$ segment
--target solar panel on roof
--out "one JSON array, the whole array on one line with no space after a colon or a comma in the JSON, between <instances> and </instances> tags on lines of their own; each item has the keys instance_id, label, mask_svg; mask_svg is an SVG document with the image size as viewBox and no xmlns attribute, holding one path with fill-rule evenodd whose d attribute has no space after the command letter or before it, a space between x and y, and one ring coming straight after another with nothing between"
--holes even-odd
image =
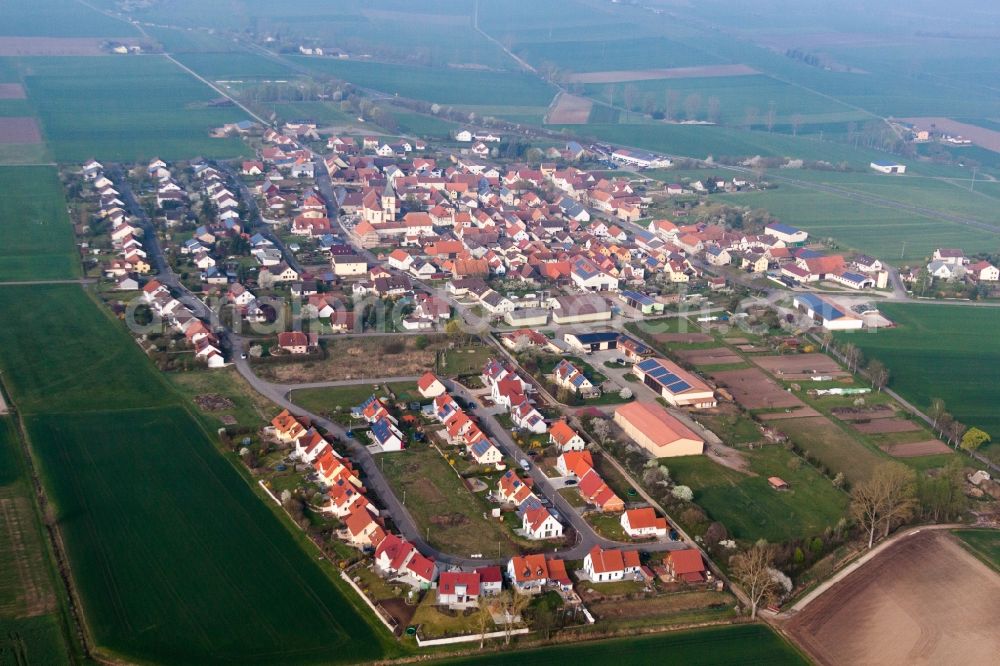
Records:
<instances>
[{"instance_id":1,"label":"solar panel on roof","mask_svg":"<svg viewBox=\"0 0 1000 666\"><path fill-rule=\"evenodd\" d=\"M679 379L673 383L666 386L667 389L674 393L685 391L692 387L686 382Z\"/></svg>"}]
</instances>

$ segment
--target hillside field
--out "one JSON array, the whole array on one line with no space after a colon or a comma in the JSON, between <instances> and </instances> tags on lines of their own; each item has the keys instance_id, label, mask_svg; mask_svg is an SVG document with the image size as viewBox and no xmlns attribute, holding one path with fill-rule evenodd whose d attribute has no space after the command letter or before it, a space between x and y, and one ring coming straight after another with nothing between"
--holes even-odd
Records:
<instances>
[{"instance_id":1,"label":"hillside field","mask_svg":"<svg viewBox=\"0 0 1000 666\"><path fill-rule=\"evenodd\" d=\"M996 407L1000 399L1000 386L996 379L1000 374L1000 337L996 334L1000 321L1000 309L987 307L923 304L884 304L879 307L898 326L893 329L883 329L873 334L864 334L842 337L861 348L866 357L880 359L891 371L890 386L919 408L926 409L934 398L942 399L951 413L964 424L981 428L989 432L995 440L1000 439L1000 415Z\"/></svg>"}]
</instances>

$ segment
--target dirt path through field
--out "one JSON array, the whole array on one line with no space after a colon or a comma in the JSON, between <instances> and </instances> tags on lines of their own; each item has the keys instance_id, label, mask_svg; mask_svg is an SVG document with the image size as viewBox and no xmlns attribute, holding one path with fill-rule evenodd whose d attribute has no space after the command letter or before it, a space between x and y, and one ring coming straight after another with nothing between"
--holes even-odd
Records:
<instances>
[{"instance_id":1,"label":"dirt path through field","mask_svg":"<svg viewBox=\"0 0 1000 666\"><path fill-rule=\"evenodd\" d=\"M548 124L587 124L593 104L592 100L560 91L544 121Z\"/></svg>"},{"instance_id":2,"label":"dirt path through field","mask_svg":"<svg viewBox=\"0 0 1000 666\"><path fill-rule=\"evenodd\" d=\"M994 663L1000 650L1000 633L996 628L996 619L1000 614L1000 575L960 546L952 535L943 530L923 530L901 538L811 601L807 607L788 621L785 630L820 664L894 665L913 664L963 664Z\"/></svg>"}]
</instances>

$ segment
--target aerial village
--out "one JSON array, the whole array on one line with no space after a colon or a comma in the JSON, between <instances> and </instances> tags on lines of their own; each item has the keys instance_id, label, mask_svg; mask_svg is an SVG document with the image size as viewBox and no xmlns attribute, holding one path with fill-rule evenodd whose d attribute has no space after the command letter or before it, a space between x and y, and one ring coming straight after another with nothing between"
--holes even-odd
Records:
<instances>
[{"instance_id":1,"label":"aerial village","mask_svg":"<svg viewBox=\"0 0 1000 666\"><path fill-rule=\"evenodd\" d=\"M500 135L463 129L442 147L404 138L322 135L314 123L288 123L277 129L239 122L220 131L243 136L257 157L230 165L203 160L107 167L92 159L72 176L83 221L76 225L85 266L115 314L147 325L134 334L163 370L235 367L256 389L273 370L330 361L328 347L352 336L448 337L438 357L448 358L460 330L474 326L476 365L457 372L438 364L402 390L360 375L356 383L373 389L367 397L319 414L293 404L281 409L260 432L225 435L251 469L263 468L251 440L278 471L298 473L300 505L331 527L323 550L343 563L345 578L397 634L428 613L445 628L417 634L425 642L471 630L455 620L482 608L500 634L527 630L518 599L553 592L574 622L594 623L620 600L603 589L656 598L685 589L711 590L717 608L736 604L699 540L692 539L646 494L640 495L599 445L617 437L656 474L655 461L682 456L726 457L719 437L698 417L728 402L746 409L764 407L809 410L760 369L701 374L704 357L669 360L640 325L672 313L693 312L704 328L765 320L782 344L798 346L796 334L890 326L864 293L897 288L882 261L865 255L844 255L811 241L806 232L776 220L735 228L723 222L692 221L691 205L674 206L673 198L754 187L740 177L650 188L641 170L670 166L666 156L573 143L547 149L536 165L492 159ZM385 465L412 455L414 447L432 451L449 466L500 539L496 552L445 550L433 538L433 527L415 523L405 498L383 475ZM996 283L997 268L952 249L939 249L924 271L934 280ZM835 362L808 352L784 370L793 378L841 376ZM716 352L728 362L772 349L758 336ZM738 310L735 301L769 287L784 298L765 304L783 315L768 319L760 302ZM259 481L272 500L288 508L294 487L276 485L273 477ZM665 470L661 484L672 500L690 501L690 488L671 482ZM788 490L788 483L775 475L767 480L776 493ZM672 329L662 340L707 335ZM780 442L778 429L762 424L759 431Z\"/></svg>"}]
</instances>

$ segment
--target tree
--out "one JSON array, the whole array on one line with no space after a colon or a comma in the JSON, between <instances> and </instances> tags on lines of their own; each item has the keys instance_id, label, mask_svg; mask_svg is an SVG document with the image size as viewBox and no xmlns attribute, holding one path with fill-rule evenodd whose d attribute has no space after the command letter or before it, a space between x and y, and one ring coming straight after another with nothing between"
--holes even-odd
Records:
<instances>
[{"instance_id":1,"label":"tree","mask_svg":"<svg viewBox=\"0 0 1000 666\"><path fill-rule=\"evenodd\" d=\"M963 450L972 452L976 450L984 444L991 441L990 435L984 431L976 427L972 427L965 432L961 439L960 445Z\"/></svg>"},{"instance_id":2,"label":"tree","mask_svg":"<svg viewBox=\"0 0 1000 666\"><path fill-rule=\"evenodd\" d=\"M708 98L707 107L707 118L710 122L717 123L719 122L721 116L720 107L720 101L718 97L713 96Z\"/></svg>"},{"instance_id":3,"label":"tree","mask_svg":"<svg viewBox=\"0 0 1000 666\"><path fill-rule=\"evenodd\" d=\"M683 485L677 485L672 489L671 493L675 498L685 502L689 502L693 500L693 492L690 487Z\"/></svg>"},{"instance_id":4,"label":"tree","mask_svg":"<svg viewBox=\"0 0 1000 666\"><path fill-rule=\"evenodd\" d=\"M513 589L504 591L499 597L499 605L503 619L505 638L505 645L509 645L514 626L519 620L522 612L527 606L529 599L528 595L520 594Z\"/></svg>"},{"instance_id":5,"label":"tree","mask_svg":"<svg viewBox=\"0 0 1000 666\"><path fill-rule=\"evenodd\" d=\"M484 646L487 630L492 622L492 615L490 606L491 600L487 597L481 595L478 599L478 610L476 620L480 635L480 644L479 649L482 650Z\"/></svg>"},{"instance_id":6,"label":"tree","mask_svg":"<svg viewBox=\"0 0 1000 666\"><path fill-rule=\"evenodd\" d=\"M946 432L947 432L949 446L953 441L955 447L958 447L967 429L967 426L963 424L956 419L953 419L949 425Z\"/></svg>"},{"instance_id":7,"label":"tree","mask_svg":"<svg viewBox=\"0 0 1000 666\"><path fill-rule=\"evenodd\" d=\"M607 419L595 417L591 422L591 430L596 439L604 446L610 439L611 429L610 424Z\"/></svg>"},{"instance_id":8,"label":"tree","mask_svg":"<svg viewBox=\"0 0 1000 666\"><path fill-rule=\"evenodd\" d=\"M791 117L791 123L793 132L793 136L797 136L797 133L803 122L803 115L795 113Z\"/></svg>"},{"instance_id":9,"label":"tree","mask_svg":"<svg viewBox=\"0 0 1000 666\"><path fill-rule=\"evenodd\" d=\"M766 116L766 126L769 133L772 131L776 120L776 104L773 100L768 102L768 110Z\"/></svg>"},{"instance_id":10,"label":"tree","mask_svg":"<svg viewBox=\"0 0 1000 666\"><path fill-rule=\"evenodd\" d=\"M938 420L946 413L946 407L944 401L939 398L933 398L926 414L933 420L932 427L936 429L938 424Z\"/></svg>"},{"instance_id":11,"label":"tree","mask_svg":"<svg viewBox=\"0 0 1000 666\"><path fill-rule=\"evenodd\" d=\"M887 536L894 521L903 521L910 516L915 505L915 479L911 469L896 463L885 463L875 468L871 477L854 487L850 509L853 516L868 534L868 548L872 549L875 533L879 526L884 526L884 536Z\"/></svg>"},{"instance_id":12,"label":"tree","mask_svg":"<svg viewBox=\"0 0 1000 666\"><path fill-rule=\"evenodd\" d=\"M712 547L716 546L721 541L728 539L728 532L723 524L719 522L714 522L709 525L703 537L704 541L707 546Z\"/></svg>"},{"instance_id":13,"label":"tree","mask_svg":"<svg viewBox=\"0 0 1000 666\"><path fill-rule=\"evenodd\" d=\"M963 464L959 458L953 457L940 473L933 477L922 475L918 478L917 494L923 515L935 521L952 519L961 514L966 508L967 500L963 492L964 478Z\"/></svg>"},{"instance_id":14,"label":"tree","mask_svg":"<svg viewBox=\"0 0 1000 666\"><path fill-rule=\"evenodd\" d=\"M738 581L749 598L751 605L751 618L755 619L759 605L772 597L776 590L776 584L771 574L771 568L773 564L773 554L772 547L765 542L759 542L748 550L733 557L731 562L733 578Z\"/></svg>"},{"instance_id":15,"label":"tree","mask_svg":"<svg viewBox=\"0 0 1000 666\"><path fill-rule=\"evenodd\" d=\"M889 371L883 363L873 358L867 365L867 371L871 381L873 388L877 388L880 393L887 383L889 376Z\"/></svg>"},{"instance_id":16,"label":"tree","mask_svg":"<svg viewBox=\"0 0 1000 666\"><path fill-rule=\"evenodd\" d=\"M701 97L698 93L692 93L687 96L684 101L685 114L688 120L696 120L702 104Z\"/></svg>"}]
</instances>

